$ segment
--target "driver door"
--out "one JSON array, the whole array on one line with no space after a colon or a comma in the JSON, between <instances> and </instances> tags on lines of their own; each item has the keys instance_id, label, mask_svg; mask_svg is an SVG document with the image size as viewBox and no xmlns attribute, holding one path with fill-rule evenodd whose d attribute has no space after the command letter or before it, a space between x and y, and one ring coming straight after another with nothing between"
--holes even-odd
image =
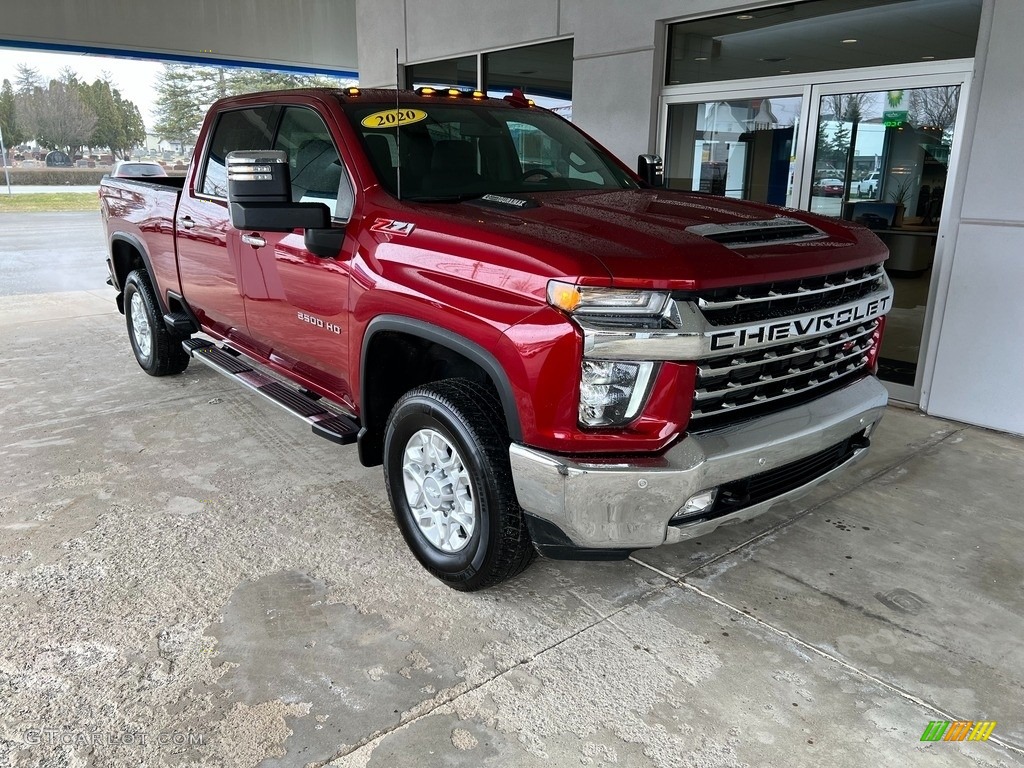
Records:
<instances>
[{"instance_id":1,"label":"driver door","mask_svg":"<svg viewBox=\"0 0 1024 768\"><path fill-rule=\"evenodd\" d=\"M251 336L266 357L290 369L299 378L337 394L350 402L351 392L347 362L349 351L349 279L351 258L355 248L354 239L347 235L339 252L333 257L317 256L306 249L302 229L287 233L248 233L242 262L245 307ZM273 148L288 152L293 202L321 202L331 209L333 228L344 228L352 214L354 186L326 122L312 106L290 106L285 109Z\"/></svg>"}]
</instances>

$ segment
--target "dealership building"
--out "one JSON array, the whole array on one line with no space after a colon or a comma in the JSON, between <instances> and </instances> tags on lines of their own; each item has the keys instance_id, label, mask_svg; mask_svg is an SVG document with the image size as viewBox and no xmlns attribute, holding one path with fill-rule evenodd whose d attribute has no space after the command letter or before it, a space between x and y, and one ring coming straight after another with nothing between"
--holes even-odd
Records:
<instances>
[{"instance_id":1,"label":"dealership building","mask_svg":"<svg viewBox=\"0 0 1024 768\"><path fill-rule=\"evenodd\" d=\"M894 307L888 318L879 371L893 398L931 414L1024 435L1024 243L1024 156L1015 143L1015 125L1024 124L1024 101L1020 97L1024 4L1018 0L810 0L784 3L717 0L520 0L514 3L479 0L301 0L272 4L254 0L185 1L172 10L164 4L116 0L102 19L70 0L7 9L1 45L139 54L177 60L206 60L357 74L363 87L447 85L480 88L498 96L515 88L572 120L631 166L642 152L663 155L667 186L776 204L854 220L872 228L891 250L888 268L895 290Z\"/></svg>"}]
</instances>

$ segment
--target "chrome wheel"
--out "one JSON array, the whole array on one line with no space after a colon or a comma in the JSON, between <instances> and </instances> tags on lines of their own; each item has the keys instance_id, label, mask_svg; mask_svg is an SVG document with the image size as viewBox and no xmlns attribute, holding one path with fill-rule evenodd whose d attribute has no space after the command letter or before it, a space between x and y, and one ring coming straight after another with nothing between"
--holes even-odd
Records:
<instances>
[{"instance_id":1,"label":"chrome wheel","mask_svg":"<svg viewBox=\"0 0 1024 768\"><path fill-rule=\"evenodd\" d=\"M403 480L406 499L420 532L435 548L447 553L459 552L467 546L476 528L477 513L471 480L462 458L450 441L435 429L422 429L411 436L406 445L403 458Z\"/></svg>"},{"instance_id":2,"label":"chrome wheel","mask_svg":"<svg viewBox=\"0 0 1024 768\"><path fill-rule=\"evenodd\" d=\"M150 325L141 295L136 291L131 298L130 306L133 335L140 354L146 358L150 357L152 349L152 338Z\"/></svg>"}]
</instances>

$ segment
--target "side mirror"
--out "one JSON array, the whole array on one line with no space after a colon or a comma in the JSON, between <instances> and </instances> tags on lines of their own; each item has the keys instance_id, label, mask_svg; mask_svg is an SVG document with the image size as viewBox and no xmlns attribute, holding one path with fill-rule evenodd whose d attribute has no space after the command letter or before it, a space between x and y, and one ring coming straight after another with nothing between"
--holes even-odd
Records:
<instances>
[{"instance_id":1,"label":"side mirror","mask_svg":"<svg viewBox=\"0 0 1024 768\"><path fill-rule=\"evenodd\" d=\"M638 156L637 169L637 174L649 185L653 187L664 187L663 162L660 156L652 154L642 154Z\"/></svg>"},{"instance_id":2,"label":"side mirror","mask_svg":"<svg viewBox=\"0 0 1024 768\"><path fill-rule=\"evenodd\" d=\"M330 227L330 210L322 203L291 203L291 187L287 153L282 151L249 150L229 152L226 159L228 179L228 205L232 226L239 230L289 232L295 229L325 229Z\"/></svg>"}]
</instances>

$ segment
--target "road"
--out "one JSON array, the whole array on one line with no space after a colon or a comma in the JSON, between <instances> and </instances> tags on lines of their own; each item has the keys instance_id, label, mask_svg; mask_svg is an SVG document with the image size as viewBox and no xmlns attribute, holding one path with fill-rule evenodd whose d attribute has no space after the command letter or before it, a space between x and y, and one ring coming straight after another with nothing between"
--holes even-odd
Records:
<instances>
[{"instance_id":1,"label":"road","mask_svg":"<svg viewBox=\"0 0 1024 768\"><path fill-rule=\"evenodd\" d=\"M108 275L105 263L106 251L102 224L98 207L96 212L28 213L0 213L0 240L3 244L0 254L0 296L94 290L108 288L105 284Z\"/></svg>"},{"instance_id":2,"label":"road","mask_svg":"<svg viewBox=\"0 0 1024 768\"><path fill-rule=\"evenodd\" d=\"M98 185L12 185L10 188L11 193L16 194L51 193L76 192L79 193L98 193ZM8 189L1 174L0 176L0 194L4 195L8 194Z\"/></svg>"}]
</instances>

